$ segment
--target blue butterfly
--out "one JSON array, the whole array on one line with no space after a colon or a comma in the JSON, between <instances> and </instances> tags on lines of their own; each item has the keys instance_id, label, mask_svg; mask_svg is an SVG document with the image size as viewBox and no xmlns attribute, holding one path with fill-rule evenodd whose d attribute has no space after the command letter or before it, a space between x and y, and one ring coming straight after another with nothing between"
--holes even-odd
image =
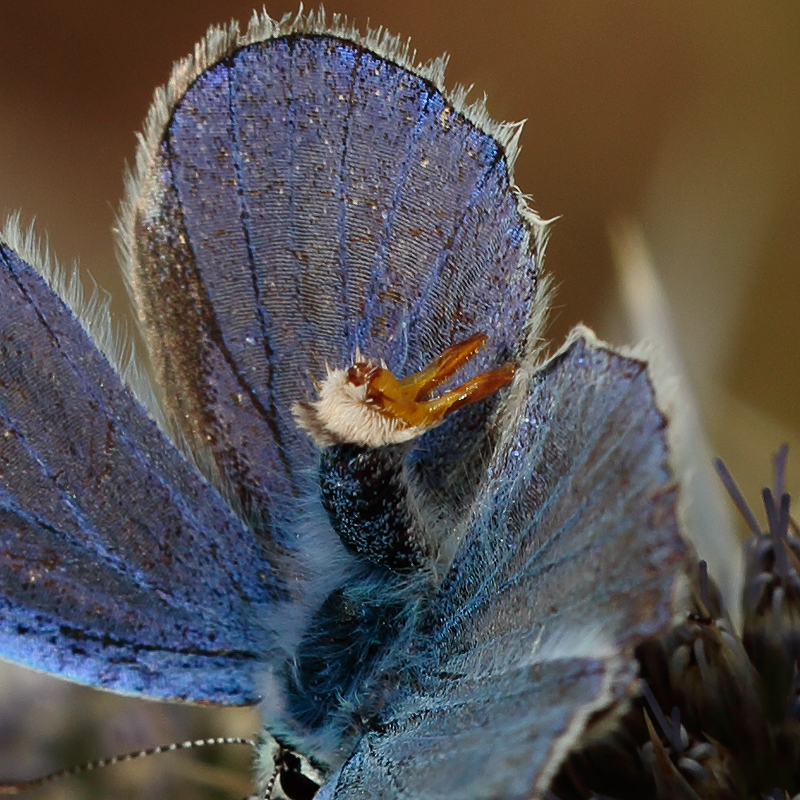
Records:
<instances>
[{"instance_id":1,"label":"blue butterfly","mask_svg":"<svg viewBox=\"0 0 800 800\"><path fill-rule=\"evenodd\" d=\"M270 743L262 747L260 772L269 777L285 753L300 753L320 774L319 798L520 798L542 795L593 715L628 697L636 680L635 646L670 625L673 589L687 566L662 415L644 362L615 352L581 328L546 362L539 343L548 292L540 269L547 229L512 182L519 126L493 123L481 102L467 105L464 92L443 93L443 61L416 68L406 47L380 30L363 37L342 23L313 14L280 21L256 15L246 32L214 28L154 98L120 216L119 243L155 378L153 383L102 353L95 342L109 339L98 320L64 303L58 275L45 274L33 245L10 227L0 245L0 656L103 690L185 702L259 706Z\"/></svg>"}]
</instances>

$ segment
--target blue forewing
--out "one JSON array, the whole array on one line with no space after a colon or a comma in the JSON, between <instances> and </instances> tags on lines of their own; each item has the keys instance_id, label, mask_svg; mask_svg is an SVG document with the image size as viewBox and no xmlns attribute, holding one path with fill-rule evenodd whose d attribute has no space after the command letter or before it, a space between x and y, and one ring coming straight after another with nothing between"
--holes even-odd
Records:
<instances>
[{"instance_id":1,"label":"blue forewing","mask_svg":"<svg viewBox=\"0 0 800 800\"><path fill-rule=\"evenodd\" d=\"M311 755L332 775L320 797L516 798L543 791L591 715L626 697L636 678L635 645L669 625L675 581L686 566L662 416L644 362L615 353L583 329L541 367L537 340L545 301L540 270L545 227L514 187L512 171L519 127L492 123L483 107L442 91L442 62L419 68L395 39L379 33L366 36L314 15L276 22L256 16L247 32L214 29L155 97L121 215L121 250L154 369L161 431L66 306L31 266L5 243L0 250L0 418L1 656L90 685L149 697L232 704L261 701L266 728ZM486 346L458 376L466 380L510 360L518 366L513 383L489 399L456 412L408 448L405 473L425 523L441 543L425 568L409 578L364 563L338 541L319 499L319 449L295 421L292 408L311 399L328 369L344 369L366 354L400 376L420 370L449 346L478 332L488 334ZM334 646L343 637L322 696L310 690L314 645ZM339 627L327 637L318 625L329 618ZM353 653L367 654L352 671Z\"/></svg>"}]
</instances>

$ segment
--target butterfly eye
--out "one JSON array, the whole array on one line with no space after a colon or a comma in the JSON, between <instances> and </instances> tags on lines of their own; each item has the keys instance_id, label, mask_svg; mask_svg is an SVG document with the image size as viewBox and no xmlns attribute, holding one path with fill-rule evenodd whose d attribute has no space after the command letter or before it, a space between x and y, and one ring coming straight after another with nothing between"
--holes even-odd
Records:
<instances>
[{"instance_id":1,"label":"butterfly eye","mask_svg":"<svg viewBox=\"0 0 800 800\"><path fill-rule=\"evenodd\" d=\"M276 766L279 771L280 785L283 792L289 800L312 800L321 785L305 774L303 770L305 765L302 759L295 753L289 750L284 750L281 755L280 762Z\"/></svg>"},{"instance_id":2,"label":"butterfly eye","mask_svg":"<svg viewBox=\"0 0 800 800\"><path fill-rule=\"evenodd\" d=\"M314 766L309 759L302 756L290 747L279 742L277 747L274 751L272 756L274 767L272 775L263 788L263 794L258 794L266 800L270 800L274 797L284 797L290 800L311 800L315 796L323 782L323 776ZM276 785L281 788L276 795Z\"/></svg>"}]
</instances>

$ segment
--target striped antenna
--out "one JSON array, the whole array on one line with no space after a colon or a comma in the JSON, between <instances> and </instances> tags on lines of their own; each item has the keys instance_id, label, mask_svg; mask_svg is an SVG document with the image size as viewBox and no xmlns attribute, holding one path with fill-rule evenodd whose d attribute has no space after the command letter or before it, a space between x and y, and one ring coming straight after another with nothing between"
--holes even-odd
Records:
<instances>
[{"instance_id":1,"label":"striped antenna","mask_svg":"<svg viewBox=\"0 0 800 800\"><path fill-rule=\"evenodd\" d=\"M255 750L256 744L253 740L241 737L215 737L211 738L182 741L100 759L57 771L41 777L18 781L4 782L0 783L0 795L10 796L34 789L61 779L85 773L116 764L148 757L159 754L194 748L221 745L246 745Z\"/></svg>"}]
</instances>

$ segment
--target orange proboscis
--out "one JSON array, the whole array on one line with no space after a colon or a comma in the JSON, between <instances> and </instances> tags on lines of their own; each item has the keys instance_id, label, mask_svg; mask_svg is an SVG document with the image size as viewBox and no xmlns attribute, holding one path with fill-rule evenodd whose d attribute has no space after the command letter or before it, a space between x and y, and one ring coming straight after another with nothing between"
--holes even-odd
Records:
<instances>
[{"instance_id":1,"label":"orange proboscis","mask_svg":"<svg viewBox=\"0 0 800 800\"><path fill-rule=\"evenodd\" d=\"M485 334L476 334L464 342L449 347L430 364L419 372L399 380L387 369L382 367L372 367L367 380L367 402L379 408L382 413L401 420L410 426L428 425L439 420L447 414L469 404L480 400L495 392L511 380L515 372L515 365L508 363L495 370L481 374L437 398L430 400L421 399L454 375L456 371L473 358L488 339Z\"/></svg>"}]
</instances>

